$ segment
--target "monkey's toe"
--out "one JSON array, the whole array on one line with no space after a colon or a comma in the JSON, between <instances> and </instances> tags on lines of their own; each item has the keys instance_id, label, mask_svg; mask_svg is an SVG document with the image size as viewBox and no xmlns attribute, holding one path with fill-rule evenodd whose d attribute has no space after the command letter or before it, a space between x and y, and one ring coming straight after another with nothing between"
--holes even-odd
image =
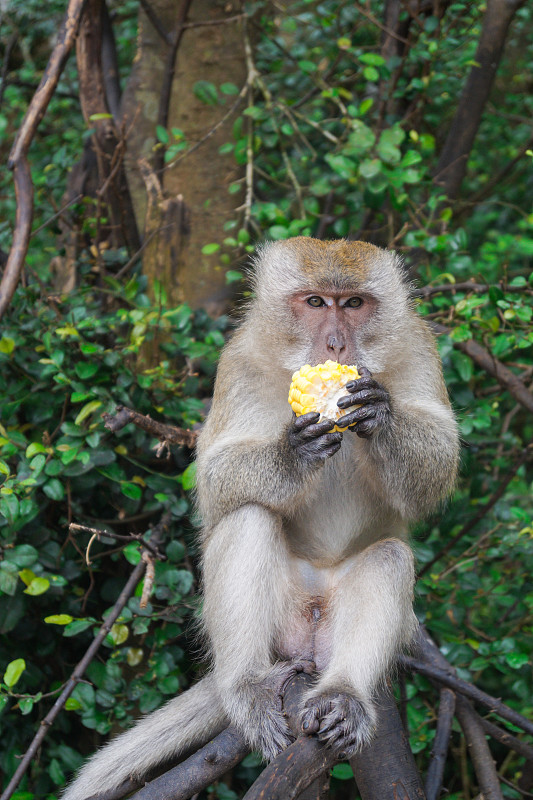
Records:
<instances>
[{"instance_id":1,"label":"monkey's toe","mask_svg":"<svg viewBox=\"0 0 533 800\"><path fill-rule=\"evenodd\" d=\"M319 740L344 757L349 758L370 742L375 732L375 713L373 707L353 695L342 692L331 691L309 699L306 703L301 718L301 725L304 732L309 734L316 733Z\"/></svg>"}]
</instances>

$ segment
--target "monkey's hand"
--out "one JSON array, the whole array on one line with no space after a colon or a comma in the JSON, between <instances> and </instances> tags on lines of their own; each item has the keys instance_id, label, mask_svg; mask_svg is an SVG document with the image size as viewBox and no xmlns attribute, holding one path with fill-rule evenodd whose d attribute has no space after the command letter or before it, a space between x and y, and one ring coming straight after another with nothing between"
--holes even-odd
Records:
<instances>
[{"instance_id":1,"label":"monkey's hand","mask_svg":"<svg viewBox=\"0 0 533 800\"><path fill-rule=\"evenodd\" d=\"M365 703L354 695L344 691L330 690L308 699L305 703L301 715L301 729L306 734L316 734L319 740L338 753L339 758L349 758L359 751L371 741L375 732L376 722L376 715L373 706L369 703Z\"/></svg>"},{"instance_id":2,"label":"monkey's hand","mask_svg":"<svg viewBox=\"0 0 533 800\"><path fill-rule=\"evenodd\" d=\"M346 409L354 405L360 406L337 420L336 424L340 427L348 427L356 432L360 438L370 438L389 420L391 413L389 392L373 378L369 370L364 367L359 367L361 378L346 384L346 388L350 394L339 399L337 405L342 409Z\"/></svg>"},{"instance_id":3,"label":"monkey's hand","mask_svg":"<svg viewBox=\"0 0 533 800\"><path fill-rule=\"evenodd\" d=\"M341 432L332 432L335 422L326 418L319 423L320 416L319 412L311 412L298 417L295 416L287 431L288 442L290 447L300 460L307 464L317 466L333 455L340 449L343 435Z\"/></svg>"}]
</instances>

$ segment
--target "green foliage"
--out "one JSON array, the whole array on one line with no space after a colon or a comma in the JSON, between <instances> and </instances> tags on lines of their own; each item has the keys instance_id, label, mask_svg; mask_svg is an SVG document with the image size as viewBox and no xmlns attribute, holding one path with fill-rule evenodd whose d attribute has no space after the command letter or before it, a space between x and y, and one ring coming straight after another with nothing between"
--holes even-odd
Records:
<instances>
[{"instance_id":1,"label":"green foliage","mask_svg":"<svg viewBox=\"0 0 533 800\"><path fill-rule=\"evenodd\" d=\"M533 57L531 6L523 6L512 22L503 61L471 153L460 199L448 204L433 176L467 73L474 62L484 4L453 2L441 18L421 13L410 28L408 49L385 59L381 51L383 3L356 4L335 0L313 3L297 0L286 15L257 1L246 8L254 20L254 85L232 115L232 135L220 147L221 162L240 174L229 192L241 193L244 168L250 185L246 208L227 222L219 241L205 241L202 253L220 261L230 285L243 279L226 252L251 253L257 239L308 235L360 237L404 251L418 284L436 289L416 300L418 312L450 329L437 341L463 441L462 470L456 494L440 513L416 528L413 541L422 575L417 585L417 611L461 675L526 714L533 715L531 673L533 621L532 462L521 466L488 513L444 555L440 550L489 502L533 435L532 416L461 348L474 341L528 385L533 371L532 296L533 225L525 169L532 108L528 67ZM157 302L149 300L144 278L135 272L120 280L112 275L129 260L123 250L98 251L95 198L83 197L74 209L83 212L83 241L77 265L82 286L69 296L58 295L50 281L50 261L58 252L58 210L69 171L79 158L87 132L79 114L75 65L71 58L30 151L36 193L35 230L27 259L26 286L19 288L0 335L0 676L0 710L5 733L0 768L10 777L49 704L85 650L140 556L135 541L120 549L110 536L91 544L89 568L84 559L90 533L68 533L68 522L79 522L122 534L148 530L169 509L173 517L164 562L157 563L154 590L147 608L140 608L140 585L90 667L49 734L18 795L19 800L53 795L103 735L127 726L134 715L151 711L191 680L188 628L196 612L193 524L189 492L195 485L195 467L181 448L158 460L153 453L157 442L131 424L114 435L105 430L101 416L121 404L187 428L202 418L226 324L183 306L167 308L164 285L151 287ZM0 114L0 153L5 163L12 138L44 67L65 4L60 0L40 5L31 0L10 6L0 44L5 49L9 32L16 28L20 40L11 59ZM436 694L425 679L417 676L407 683L407 715L412 748L424 769L435 735ZM137 2L111 2L122 78L128 78L137 31ZM219 117L239 101L240 89L222 69L219 84L198 80L192 92ZM15 207L11 174L0 171L0 249L10 250ZM257 776L261 765L253 753L235 771L235 786L213 785L210 796L231 799ZM157 147L165 148L165 165L185 157L190 146L180 128L156 128ZM449 765L445 780L449 798L465 797L462 764ZM496 746L493 755L515 783L522 761ZM345 764L333 770L335 796L341 796L351 771ZM453 729L453 745L459 753L459 729ZM105 263L107 278L98 271L98 258ZM503 785L504 797L518 796Z\"/></svg>"},{"instance_id":2,"label":"green foliage","mask_svg":"<svg viewBox=\"0 0 533 800\"><path fill-rule=\"evenodd\" d=\"M144 292L145 278L133 277L116 291L113 278L104 293L88 286L66 297L42 295L37 285L19 290L4 324L0 363L0 393L5 399L0 410L0 665L4 676L0 689L0 704L11 723L8 746L1 763L7 774L12 773L12 753L25 749L31 727L42 713L43 693L55 693L85 650L131 570L140 557L136 542L117 553L115 540L106 536L90 548L90 576L83 558L90 534L68 533L69 521L105 527L108 519L119 533L147 530L168 509L173 517L166 562L157 563L154 590L147 608L139 607L141 584L106 638L100 660L88 669L90 684L80 683L66 705L69 713L45 745L47 769L35 766L31 780L44 792L52 791L80 760L74 749L61 750L66 734L82 725L101 734L129 723L133 714L150 712L187 683L186 631L196 585L188 557L194 550L186 520L191 506L186 491L194 486L194 469L180 449L160 464L153 453L158 441L130 424L114 436L105 430L101 414L114 412L119 403L188 428L201 418L223 336L224 319L215 322L183 305L166 311L152 305ZM160 337L162 358L156 365L144 366L143 351ZM75 733L85 750L91 749L90 741ZM21 715L29 721L22 726L16 721Z\"/></svg>"}]
</instances>

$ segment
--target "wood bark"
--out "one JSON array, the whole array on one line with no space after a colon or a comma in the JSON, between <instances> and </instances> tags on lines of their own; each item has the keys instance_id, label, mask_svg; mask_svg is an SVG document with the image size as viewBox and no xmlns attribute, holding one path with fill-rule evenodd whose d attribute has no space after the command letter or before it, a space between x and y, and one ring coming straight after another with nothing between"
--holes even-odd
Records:
<instances>
[{"instance_id":1,"label":"wood bark","mask_svg":"<svg viewBox=\"0 0 533 800\"><path fill-rule=\"evenodd\" d=\"M201 252L204 245L212 242L221 243L224 236L224 223L236 217L236 208L242 204L243 193L228 194L229 185L243 177L243 168L236 165L232 156L219 154L221 144L232 140L233 116L217 127L234 98L223 102L224 95L219 92L220 103L212 105L202 102L193 91L198 81L208 81L219 87L222 82L230 82L241 88L247 80L241 20L232 18L241 11L235 0L223 4L212 0L193 0L178 46L168 110L168 129L172 140L172 128L181 129L189 146L200 145L173 166L168 164L156 175L163 192L163 200L171 204L185 205L188 213L188 228L183 229L181 215L168 217L168 208L162 205L160 218L150 215L151 225L166 233L167 243L155 258L153 250L143 254L143 270L151 283L158 278L164 280L169 304L187 302L194 307L205 307L213 316L225 312L232 293L225 283L225 270L221 267L218 254L207 255ZM127 161L128 178L134 201L136 216L141 229L147 216L148 196L138 158L154 164L154 147L161 147L156 140L156 126L162 118L160 100L169 66L167 57L172 38L162 36L163 31L175 31L184 21L178 19L180 8L173 0L152 0L150 5L152 21L141 11L137 55L123 98L122 109L126 120L136 120L128 135L128 150L137 157Z\"/></svg>"},{"instance_id":2,"label":"wood bark","mask_svg":"<svg viewBox=\"0 0 533 800\"><path fill-rule=\"evenodd\" d=\"M410 748L407 734L403 726L394 699L390 692L384 691L379 698L379 711L377 732L374 742L350 760L360 794L362 800L421 800L425 800L424 788Z\"/></svg>"}]
</instances>

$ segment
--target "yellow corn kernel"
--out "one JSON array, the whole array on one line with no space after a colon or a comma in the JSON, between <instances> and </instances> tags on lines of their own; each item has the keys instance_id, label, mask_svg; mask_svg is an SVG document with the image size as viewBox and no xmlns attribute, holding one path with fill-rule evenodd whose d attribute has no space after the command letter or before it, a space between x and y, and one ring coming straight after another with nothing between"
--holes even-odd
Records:
<instances>
[{"instance_id":1,"label":"yellow corn kernel","mask_svg":"<svg viewBox=\"0 0 533 800\"><path fill-rule=\"evenodd\" d=\"M345 415L348 411L338 408L337 401L348 394L344 387L349 382L361 377L356 366L342 365L328 359L324 364L319 364L315 366L305 365L293 374L289 394L288 401L295 414L299 416L311 412L319 412L325 418L336 420ZM347 429L336 426L332 430L342 431Z\"/></svg>"}]
</instances>

